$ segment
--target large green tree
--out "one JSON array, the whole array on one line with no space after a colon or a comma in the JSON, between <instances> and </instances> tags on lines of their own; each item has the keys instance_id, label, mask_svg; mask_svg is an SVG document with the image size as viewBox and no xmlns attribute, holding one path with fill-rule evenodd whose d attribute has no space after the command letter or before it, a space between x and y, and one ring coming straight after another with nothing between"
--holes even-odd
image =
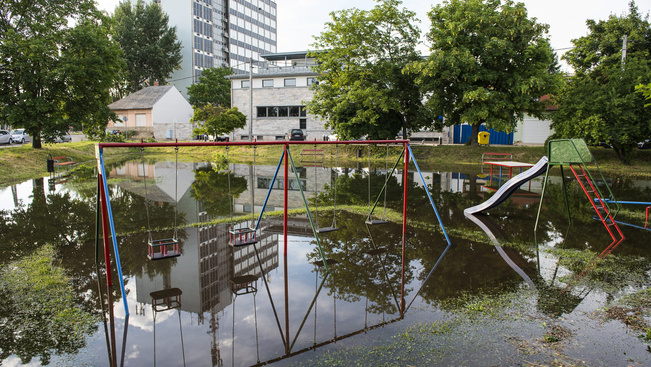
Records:
<instances>
[{"instance_id":1,"label":"large green tree","mask_svg":"<svg viewBox=\"0 0 651 367\"><path fill-rule=\"evenodd\" d=\"M592 143L607 141L618 155L622 162L628 163L632 152L637 142L651 136L651 110L645 107L644 94L636 92L636 85L651 82L651 26L647 18L640 14L634 2L630 2L629 14L620 16L612 15L606 20L587 20L589 34L573 41L575 48L567 52L564 57L577 73L568 80L557 100L559 109L553 116L553 127L556 138L583 138ZM627 52L623 58L624 36L627 36Z\"/></svg>"},{"instance_id":2,"label":"large green tree","mask_svg":"<svg viewBox=\"0 0 651 367\"><path fill-rule=\"evenodd\" d=\"M213 135L215 140L216 138L221 135L227 134L237 128L243 128L246 123L246 115L243 114L235 107L228 109L224 107L208 104L194 109L194 113L192 121L197 126L194 130L194 134L200 135L203 134Z\"/></svg>"},{"instance_id":3,"label":"large green tree","mask_svg":"<svg viewBox=\"0 0 651 367\"><path fill-rule=\"evenodd\" d=\"M331 13L332 20L325 24L325 31L315 38L314 46L321 51L311 53L317 60L318 84L314 85L314 97L307 105L310 112L326 120L326 125L334 129L339 136L345 139L359 138L365 135L373 139L394 138L400 130L407 137L408 129L415 130L432 126L434 121L433 114L423 104L424 96L416 82L416 76L402 73L405 66L422 58L417 50L420 34L414 12L399 7L402 2L395 0L377 0L378 4L372 10L348 9Z\"/></svg>"},{"instance_id":4,"label":"large green tree","mask_svg":"<svg viewBox=\"0 0 651 367\"><path fill-rule=\"evenodd\" d=\"M112 35L114 39L121 47L126 67L123 72L122 79L116 86L117 98L121 98L131 93L157 82L164 84L172 72L180 68L181 56L181 43L177 40L176 27L169 27L169 16L165 14L158 3L154 2L147 4L142 0L138 0L134 5L129 1L123 1L116 8L112 17L113 23Z\"/></svg>"},{"instance_id":5,"label":"large green tree","mask_svg":"<svg viewBox=\"0 0 651 367\"><path fill-rule=\"evenodd\" d=\"M428 92L427 106L444 115L446 126L467 123L472 124L471 144L477 146L477 137L481 123L500 131L512 131L526 113L541 118L546 106L538 98L556 91L558 81L556 57L547 39L548 25L539 23L535 18L529 18L524 4L497 0L447 0L430 10L431 29L427 36L430 43L430 55L427 60L413 64L409 69L409 73L419 76L419 81Z\"/></svg>"},{"instance_id":6,"label":"large green tree","mask_svg":"<svg viewBox=\"0 0 651 367\"><path fill-rule=\"evenodd\" d=\"M106 105L109 101L109 88L113 83L120 66L119 49L108 39L105 21L92 2L87 0L22 0L0 2L0 107L0 117L14 127L23 127L32 137L33 147L40 148L43 140L48 141L68 130L70 126L79 126L84 123L84 128L90 135L103 130L112 114ZM76 24L72 29L69 24Z\"/></svg>"},{"instance_id":7,"label":"large green tree","mask_svg":"<svg viewBox=\"0 0 651 367\"><path fill-rule=\"evenodd\" d=\"M211 68L203 70L202 74L199 78L197 83L190 86L187 89L190 104L195 108L201 107L207 104L224 107L230 107L231 101L231 89L230 80L225 77L232 75L232 69L228 67L221 67L219 68Z\"/></svg>"}]
</instances>

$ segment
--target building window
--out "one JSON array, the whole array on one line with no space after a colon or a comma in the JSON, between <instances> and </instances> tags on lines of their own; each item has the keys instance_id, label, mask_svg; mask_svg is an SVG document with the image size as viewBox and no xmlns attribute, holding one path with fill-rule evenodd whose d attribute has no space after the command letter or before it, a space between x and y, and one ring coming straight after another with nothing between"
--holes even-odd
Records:
<instances>
[{"instance_id":1,"label":"building window","mask_svg":"<svg viewBox=\"0 0 651 367\"><path fill-rule=\"evenodd\" d=\"M273 79L267 79L262 81L262 86L265 87L272 87L274 86L274 82Z\"/></svg>"},{"instance_id":2,"label":"building window","mask_svg":"<svg viewBox=\"0 0 651 367\"><path fill-rule=\"evenodd\" d=\"M308 77L307 80L307 85L309 86L315 84L317 84L317 81L315 77Z\"/></svg>"},{"instance_id":3,"label":"building window","mask_svg":"<svg viewBox=\"0 0 651 367\"><path fill-rule=\"evenodd\" d=\"M203 54L197 53L195 51L195 66L199 67L203 67L204 65L204 59Z\"/></svg>"},{"instance_id":4,"label":"building window","mask_svg":"<svg viewBox=\"0 0 651 367\"><path fill-rule=\"evenodd\" d=\"M137 127L141 127L146 126L146 115L144 114L137 114L135 115L136 119L136 125Z\"/></svg>"},{"instance_id":5,"label":"building window","mask_svg":"<svg viewBox=\"0 0 651 367\"><path fill-rule=\"evenodd\" d=\"M292 87L296 86L296 79L294 78L288 78L284 79L284 86L287 87Z\"/></svg>"},{"instance_id":6,"label":"building window","mask_svg":"<svg viewBox=\"0 0 651 367\"><path fill-rule=\"evenodd\" d=\"M257 117L261 118L270 117L306 117L305 106L265 106L263 107L257 107Z\"/></svg>"},{"instance_id":7,"label":"building window","mask_svg":"<svg viewBox=\"0 0 651 367\"><path fill-rule=\"evenodd\" d=\"M241 88L244 88L245 89L250 87L250 81L248 80L242 80L241 83ZM259 107L258 110L259 112Z\"/></svg>"},{"instance_id":8,"label":"building window","mask_svg":"<svg viewBox=\"0 0 651 367\"><path fill-rule=\"evenodd\" d=\"M305 119L301 118L299 121L300 127L298 128L303 129L307 129L306 124L307 126L307 119Z\"/></svg>"}]
</instances>

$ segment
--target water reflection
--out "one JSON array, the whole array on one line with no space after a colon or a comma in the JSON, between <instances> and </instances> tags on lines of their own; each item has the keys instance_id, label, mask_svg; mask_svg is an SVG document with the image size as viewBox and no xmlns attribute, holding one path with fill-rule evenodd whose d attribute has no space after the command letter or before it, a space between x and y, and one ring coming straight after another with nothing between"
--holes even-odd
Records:
<instances>
[{"instance_id":1,"label":"water reflection","mask_svg":"<svg viewBox=\"0 0 651 367\"><path fill-rule=\"evenodd\" d=\"M109 193L113 207L129 304L135 311L127 320L118 306L107 324L114 334L104 338L101 325L93 342L68 353L86 355L92 350L109 350L113 356L95 357L91 365L129 364L186 365L252 365L288 358L292 361L303 361L305 352L366 332L382 339L382 327L400 320L400 304L415 302L406 317L429 317L434 311L454 310L454 300L474 295L511 293L526 285L536 290L535 306L553 318L575 311L590 296L605 294L612 298L634 283L637 288L648 280L647 230L626 232L627 241L589 272L578 256L583 252L598 253L608 246L603 231L597 230L582 196L570 195L570 206L575 218L571 231L563 205L545 205L538 241L540 259L533 236L534 195L519 196L492 211L487 225L502 248L494 247L481 229L463 217L463 209L483 201L490 193L490 179L469 173L424 172L426 182L455 246L446 253L446 242L430 209L423 184L409 173L407 264L402 278L401 225L393 221L381 226L366 226L364 209L369 203L369 174L372 194L381 191L386 172L379 169L300 167L296 170L310 202L317 196L319 222L331 223L335 216L339 230L320 236L326 258L335 261L327 277L317 263L321 259L306 215L299 213L289 218L289 255L280 255L282 217L264 218L260 240L254 247L233 248L227 244L231 219L244 226L252 225L248 215L260 210L275 167L230 164L226 167L203 163L145 162L130 162L110 168ZM0 224L0 263L5 264L29 255L47 243L55 243L56 256L69 275L77 306L89 312L112 314L102 310L121 301L119 290L109 289L111 300L97 282L106 275L94 263L94 184L64 182L51 192L42 179L0 190L5 206ZM155 237L171 236L177 228L182 257L154 262L147 260L148 227ZM402 211L402 171L390 176L386 206L389 217ZM648 188L635 181L613 182L614 189L640 200L651 195ZM282 182L275 182L268 210L282 209ZM291 177L289 208L303 208L296 180ZM546 196L551 203L563 203L561 187L553 182ZM156 310L159 294L169 295L161 305L171 308ZM337 182L336 205L346 210L332 211L335 198L333 182ZM538 182L533 181L530 193L536 194ZM607 278L613 267L621 271ZM3 351L17 352L3 344Z\"/></svg>"}]
</instances>

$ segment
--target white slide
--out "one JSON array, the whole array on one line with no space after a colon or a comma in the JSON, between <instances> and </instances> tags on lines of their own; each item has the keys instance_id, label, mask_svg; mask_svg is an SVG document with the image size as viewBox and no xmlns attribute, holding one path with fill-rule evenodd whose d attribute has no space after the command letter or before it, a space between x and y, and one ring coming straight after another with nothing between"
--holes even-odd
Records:
<instances>
[{"instance_id":1,"label":"white slide","mask_svg":"<svg viewBox=\"0 0 651 367\"><path fill-rule=\"evenodd\" d=\"M481 204L465 209L463 213L474 214L496 207L503 202L518 189L521 185L538 176L546 172L548 164L548 158L544 155L536 164L529 169L517 175L512 178L499 188L499 190L490 198Z\"/></svg>"}]
</instances>

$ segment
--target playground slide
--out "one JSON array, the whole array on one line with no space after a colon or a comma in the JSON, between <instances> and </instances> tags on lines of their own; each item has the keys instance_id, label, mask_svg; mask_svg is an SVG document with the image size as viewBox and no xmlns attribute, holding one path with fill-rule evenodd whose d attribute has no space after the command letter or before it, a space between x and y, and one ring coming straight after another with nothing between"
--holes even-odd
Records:
<instances>
[{"instance_id":1,"label":"playground slide","mask_svg":"<svg viewBox=\"0 0 651 367\"><path fill-rule=\"evenodd\" d=\"M536 290L536 286L529 276L512 260L509 257L501 246L494 232L499 232L498 228L490 218L485 216L479 217L475 216L472 214L465 212L464 215L482 229L486 234L495 247L498 252L508 265L529 285L531 289Z\"/></svg>"},{"instance_id":2,"label":"playground slide","mask_svg":"<svg viewBox=\"0 0 651 367\"><path fill-rule=\"evenodd\" d=\"M536 164L529 169L517 175L512 178L499 188L499 190L490 198L481 204L465 209L463 213L473 214L481 212L495 207L499 205L503 202L519 188L523 184L545 172L548 164L548 158L544 155Z\"/></svg>"}]
</instances>

